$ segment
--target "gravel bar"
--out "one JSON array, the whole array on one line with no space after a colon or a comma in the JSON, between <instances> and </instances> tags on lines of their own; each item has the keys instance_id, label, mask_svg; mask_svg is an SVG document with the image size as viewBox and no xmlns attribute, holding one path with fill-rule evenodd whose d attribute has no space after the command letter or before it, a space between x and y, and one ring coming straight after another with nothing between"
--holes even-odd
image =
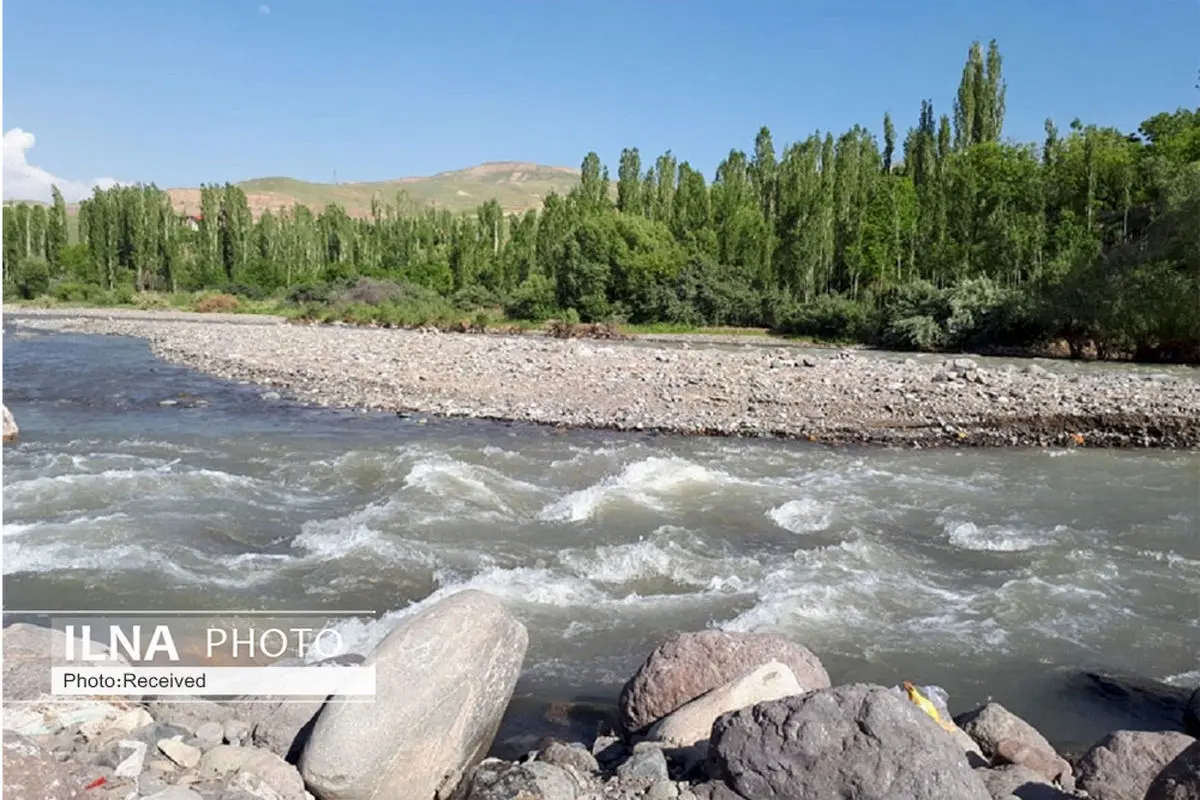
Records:
<instances>
[{"instance_id":1,"label":"gravel bar","mask_svg":"<svg viewBox=\"0 0 1200 800\"><path fill-rule=\"evenodd\" d=\"M981 359L918 360L898 355L863 354L848 350L808 356L787 348L722 349L687 344L677 346L524 336L476 335L330 325L244 324L204 314L205 325L178 321L177 315L45 312L21 309L22 325L38 329L144 337L156 356L224 378L270 387L311 405L606 429L705 435L799 438L828 443L869 443L909 446L1063 446L1200 448L1200 381L1187 370L1076 369L1064 374L1030 363L1023 367Z\"/></svg>"}]
</instances>

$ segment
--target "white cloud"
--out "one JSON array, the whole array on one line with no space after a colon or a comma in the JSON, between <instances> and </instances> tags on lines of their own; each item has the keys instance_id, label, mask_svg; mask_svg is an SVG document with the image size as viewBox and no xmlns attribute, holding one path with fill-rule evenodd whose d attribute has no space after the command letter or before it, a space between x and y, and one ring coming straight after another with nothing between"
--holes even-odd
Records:
<instances>
[{"instance_id":1,"label":"white cloud","mask_svg":"<svg viewBox=\"0 0 1200 800\"><path fill-rule=\"evenodd\" d=\"M259 6L259 13L263 15L267 15L271 13L271 8L268 4L263 4Z\"/></svg>"},{"instance_id":2,"label":"white cloud","mask_svg":"<svg viewBox=\"0 0 1200 800\"><path fill-rule=\"evenodd\" d=\"M99 178L89 181L76 181L56 176L39 167L30 164L27 160L27 151L34 147L36 136L20 128L15 128L3 133L3 200L32 200L51 202L51 185L57 185L67 202L77 202L92 195L92 187L109 188L122 182L110 177Z\"/></svg>"}]
</instances>

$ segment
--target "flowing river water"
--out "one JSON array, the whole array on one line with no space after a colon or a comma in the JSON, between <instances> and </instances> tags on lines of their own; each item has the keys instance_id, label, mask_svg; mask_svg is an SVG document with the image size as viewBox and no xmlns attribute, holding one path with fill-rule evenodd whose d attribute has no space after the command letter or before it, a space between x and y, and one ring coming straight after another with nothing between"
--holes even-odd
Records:
<instances>
[{"instance_id":1,"label":"flowing river water","mask_svg":"<svg viewBox=\"0 0 1200 800\"><path fill-rule=\"evenodd\" d=\"M500 595L529 627L530 646L513 716L551 701L611 701L645 654L671 630L704 628L785 633L820 655L834 681L914 682L944 686L956 713L993 697L1024 716L1062 747L1084 747L1121 722L1072 683L1080 669L1098 669L1195 685L1200 676L1200 453L1069 449L937 450L834 449L802 443L628 435L308 409L156 360L139 339L22 332L10 326L4 340L4 399L22 428L20 441L3 448L3 563L5 608L374 608L380 616L344 623L343 634L365 650L416 603L469 585Z\"/></svg>"}]
</instances>

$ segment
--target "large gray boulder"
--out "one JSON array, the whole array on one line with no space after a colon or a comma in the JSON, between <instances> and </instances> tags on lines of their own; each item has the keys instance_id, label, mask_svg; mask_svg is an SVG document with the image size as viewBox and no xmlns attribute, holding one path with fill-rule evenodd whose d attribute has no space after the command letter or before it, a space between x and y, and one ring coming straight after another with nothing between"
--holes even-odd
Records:
<instances>
[{"instance_id":1,"label":"large gray boulder","mask_svg":"<svg viewBox=\"0 0 1200 800\"><path fill-rule=\"evenodd\" d=\"M710 745L710 769L736 796L748 800L823 800L831 797L846 800L947 800L992 800L981 778L973 771L957 741L915 705L882 686L855 684L819 690L754 706L720 717L714 725Z\"/></svg>"},{"instance_id":2,"label":"large gray boulder","mask_svg":"<svg viewBox=\"0 0 1200 800\"><path fill-rule=\"evenodd\" d=\"M1158 774L1151 783L1143 800L1200 800L1200 740L1187 747Z\"/></svg>"},{"instance_id":3,"label":"large gray boulder","mask_svg":"<svg viewBox=\"0 0 1200 800\"><path fill-rule=\"evenodd\" d=\"M818 658L806 648L779 635L742 633L706 630L699 632L676 634L654 650L623 688L619 700L619 721L626 734L638 733L687 703L712 690L721 687L770 662L780 662L789 667L799 685L805 690L830 687L829 676Z\"/></svg>"},{"instance_id":4,"label":"large gray boulder","mask_svg":"<svg viewBox=\"0 0 1200 800\"><path fill-rule=\"evenodd\" d=\"M526 628L492 595L469 589L443 599L403 620L381 643L365 663L376 668L376 695L372 703L329 701L318 716L299 760L300 771L310 791L322 800L428 800L449 795L461 781L465 773L486 754L513 693L528 644Z\"/></svg>"},{"instance_id":5,"label":"large gray boulder","mask_svg":"<svg viewBox=\"0 0 1200 800\"><path fill-rule=\"evenodd\" d=\"M1071 765L1059 756L1048 740L1031 725L998 703L990 702L984 706L959 717L955 721L979 746L985 756L1000 764L1014 764L1028 768L1040 774L1046 782L1057 783L1067 788L1074 788Z\"/></svg>"},{"instance_id":6,"label":"large gray boulder","mask_svg":"<svg viewBox=\"0 0 1200 800\"><path fill-rule=\"evenodd\" d=\"M1144 800L1147 790L1158 774L1172 761L1195 741L1192 737L1174 732L1117 731L1106 736L1086 752L1076 764L1078 788L1085 790L1093 800Z\"/></svg>"}]
</instances>

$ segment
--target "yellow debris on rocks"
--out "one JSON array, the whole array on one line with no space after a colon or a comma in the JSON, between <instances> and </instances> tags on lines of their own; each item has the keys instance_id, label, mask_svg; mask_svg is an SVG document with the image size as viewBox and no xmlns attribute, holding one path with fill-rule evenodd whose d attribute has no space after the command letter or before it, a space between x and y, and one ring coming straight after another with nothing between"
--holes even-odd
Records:
<instances>
[{"instance_id":1,"label":"yellow debris on rocks","mask_svg":"<svg viewBox=\"0 0 1200 800\"><path fill-rule=\"evenodd\" d=\"M918 690L910 681L905 681L901 684L910 700L928 715L944 729L950 732L954 732L957 726L951 721L944 720L935 705Z\"/></svg>"}]
</instances>

